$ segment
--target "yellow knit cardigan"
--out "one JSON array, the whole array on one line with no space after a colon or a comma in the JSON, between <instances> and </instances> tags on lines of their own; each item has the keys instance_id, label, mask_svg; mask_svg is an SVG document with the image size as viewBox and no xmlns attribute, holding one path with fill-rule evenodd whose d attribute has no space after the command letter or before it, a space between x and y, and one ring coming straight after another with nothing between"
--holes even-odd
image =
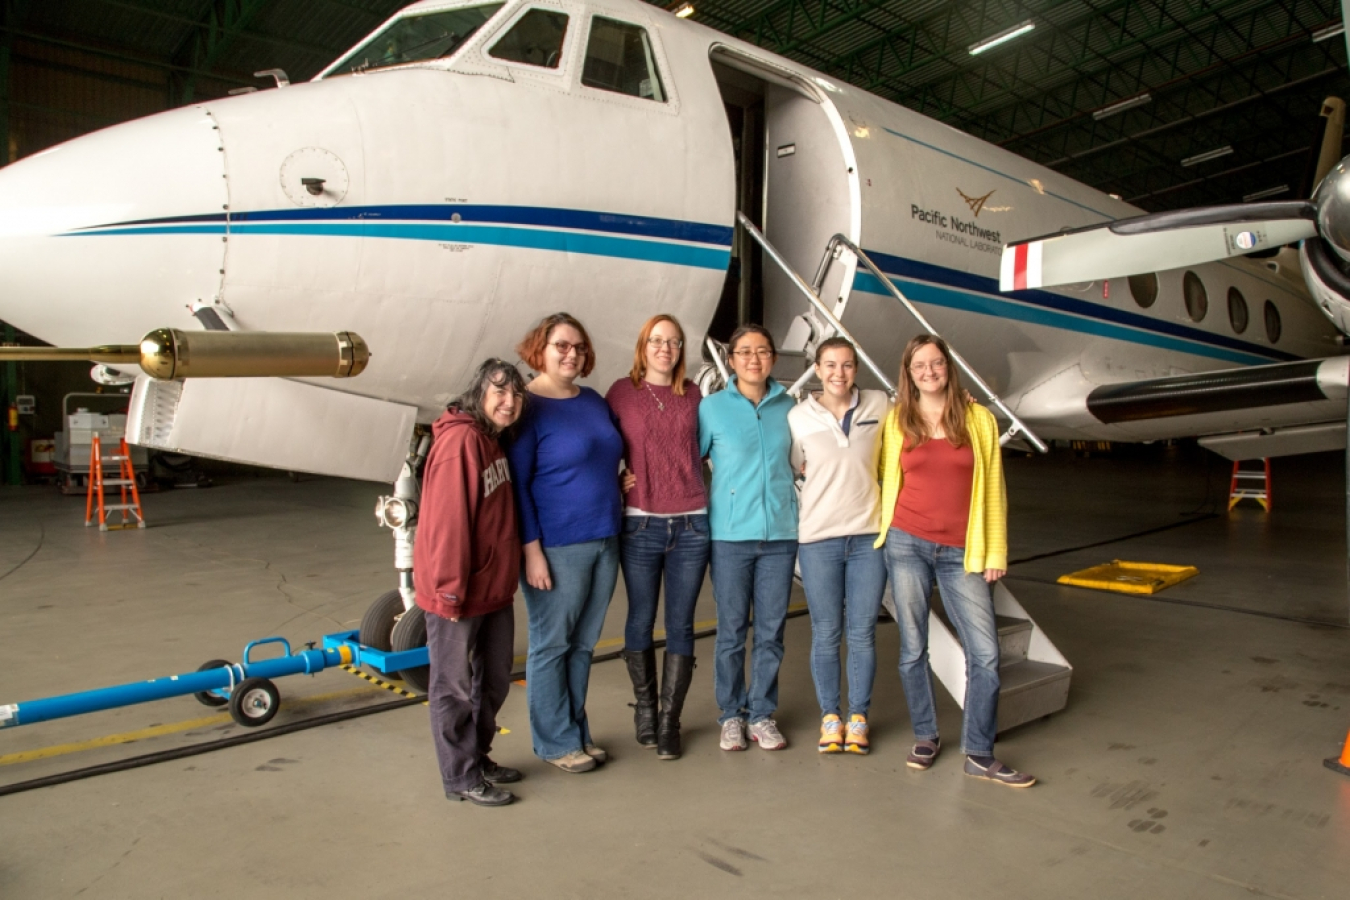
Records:
<instances>
[{"instance_id":1,"label":"yellow knit cardigan","mask_svg":"<svg viewBox=\"0 0 1350 900\"><path fill-rule=\"evenodd\" d=\"M967 406L966 423L974 454L974 464L971 503L963 564L967 572L980 573L987 568L1007 570L1007 513L1006 492L1002 469L998 427L995 417L982 406L973 403ZM899 405L890 410L884 422L879 464L882 484L882 497L878 537L874 546L882 547L894 516L895 507L902 484L901 453L904 437L899 421Z\"/></svg>"}]
</instances>

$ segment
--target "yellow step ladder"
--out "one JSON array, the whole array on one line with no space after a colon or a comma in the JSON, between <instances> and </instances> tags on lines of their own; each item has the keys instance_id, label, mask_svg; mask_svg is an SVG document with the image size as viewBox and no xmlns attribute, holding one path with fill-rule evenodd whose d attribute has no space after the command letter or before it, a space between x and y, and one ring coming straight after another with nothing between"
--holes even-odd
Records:
<instances>
[{"instance_id":1,"label":"yellow step ladder","mask_svg":"<svg viewBox=\"0 0 1350 900\"><path fill-rule=\"evenodd\" d=\"M120 441L120 448L117 454L106 456L102 454L100 437L96 432L92 437L85 526L92 525L96 497L99 530L104 531L134 527L141 528L146 527L128 445L124 437ZM120 488L120 503L110 504L105 502L105 489L108 485ZM118 476L114 478L104 478L104 462L118 463ZM107 521L107 512L120 511L122 520L119 524L109 525Z\"/></svg>"},{"instance_id":2,"label":"yellow step ladder","mask_svg":"<svg viewBox=\"0 0 1350 900\"><path fill-rule=\"evenodd\" d=\"M1242 499L1251 499L1259 503L1268 513L1272 502L1270 486L1271 482L1269 457L1260 459L1262 469L1242 469L1242 461L1234 461L1228 508L1230 512Z\"/></svg>"}]
</instances>

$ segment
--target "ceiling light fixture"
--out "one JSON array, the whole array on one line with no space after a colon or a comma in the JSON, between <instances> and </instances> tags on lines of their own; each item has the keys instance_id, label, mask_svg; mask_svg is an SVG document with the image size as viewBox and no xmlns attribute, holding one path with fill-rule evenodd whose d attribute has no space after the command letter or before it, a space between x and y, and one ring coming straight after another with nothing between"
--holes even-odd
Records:
<instances>
[{"instance_id":1,"label":"ceiling light fixture","mask_svg":"<svg viewBox=\"0 0 1350 900\"><path fill-rule=\"evenodd\" d=\"M1180 164L1184 167L1190 167L1202 163L1230 155L1234 152L1230 144L1225 146L1180 160Z\"/></svg>"},{"instance_id":2,"label":"ceiling light fixture","mask_svg":"<svg viewBox=\"0 0 1350 900\"><path fill-rule=\"evenodd\" d=\"M1093 112L1093 119L1099 121L1110 116L1150 103L1152 99L1150 93L1144 93L1134 97L1123 100Z\"/></svg>"},{"instance_id":3,"label":"ceiling light fixture","mask_svg":"<svg viewBox=\"0 0 1350 900\"><path fill-rule=\"evenodd\" d=\"M690 3L686 2L681 5L674 11L674 15L679 18L687 18L693 15L695 11L694 6Z\"/></svg>"},{"instance_id":4,"label":"ceiling light fixture","mask_svg":"<svg viewBox=\"0 0 1350 900\"><path fill-rule=\"evenodd\" d=\"M1289 185L1282 185L1275 187L1266 189L1249 194L1243 196L1243 202L1249 203L1254 201L1281 194L1289 191Z\"/></svg>"},{"instance_id":5,"label":"ceiling light fixture","mask_svg":"<svg viewBox=\"0 0 1350 900\"><path fill-rule=\"evenodd\" d=\"M1028 20L969 46L968 51L970 55L977 55L1031 31L1036 27L1034 21Z\"/></svg>"},{"instance_id":6,"label":"ceiling light fixture","mask_svg":"<svg viewBox=\"0 0 1350 900\"><path fill-rule=\"evenodd\" d=\"M1327 26L1312 33L1312 42L1317 43L1339 36L1344 33L1345 29L1344 22Z\"/></svg>"}]
</instances>

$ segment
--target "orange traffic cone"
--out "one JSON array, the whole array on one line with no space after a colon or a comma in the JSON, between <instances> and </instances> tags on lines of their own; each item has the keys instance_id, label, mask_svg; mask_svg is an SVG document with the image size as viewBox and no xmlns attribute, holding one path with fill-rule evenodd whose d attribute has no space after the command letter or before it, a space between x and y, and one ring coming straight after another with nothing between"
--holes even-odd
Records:
<instances>
[{"instance_id":1,"label":"orange traffic cone","mask_svg":"<svg viewBox=\"0 0 1350 900\"><path fill-rule=\"evenodd\" d=\"M1350 775L1350 734L1348 734L1339 758L1329 758L1324 760L1324 765L1330 769L1344 775Z\"/></svg>"}]
</instances>

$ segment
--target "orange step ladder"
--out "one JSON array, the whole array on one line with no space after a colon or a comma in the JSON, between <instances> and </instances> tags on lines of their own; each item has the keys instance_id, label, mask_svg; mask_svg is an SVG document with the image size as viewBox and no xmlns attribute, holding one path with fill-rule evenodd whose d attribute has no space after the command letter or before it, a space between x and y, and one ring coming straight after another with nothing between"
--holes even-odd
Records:
<instances>
[{"instance_id":1,"label":"orange step ladder","mask_svg":"<svg viewBox=\"0 0 1350 900\"><path fill-rule=\"evenodd\" d=\"M1230 511L1241 501L1245 499L1256 500L1268 513L1272 502L1271 491L1270 461L1267 457L1260 460L1263 465L1261 469L1241 469L1242 461L1234 461L1228 506Z\"/></svg>"},{"instance_id":2,"label":"orange step ladder","mask_svg":"<svg viewBox=\"0 0 1350 900\"><path fill-rule=\"evenodd\" d=\"M85 526L92 526L95 501L97 497L98 528L104 531L134 527L143 528L147 525L144 519L129 448L124 436L121 440L118 454L106 456L102 454L100 437L96 432L92 437ZM120 503L110 504L105 502L105 489L108 485L120 488ZM118 466L118 478L104 478L104 462L116 462ZM107 524L107 512L120 511L122 519L120 524L111 525Z\"/></svg>"}]
</instances>

